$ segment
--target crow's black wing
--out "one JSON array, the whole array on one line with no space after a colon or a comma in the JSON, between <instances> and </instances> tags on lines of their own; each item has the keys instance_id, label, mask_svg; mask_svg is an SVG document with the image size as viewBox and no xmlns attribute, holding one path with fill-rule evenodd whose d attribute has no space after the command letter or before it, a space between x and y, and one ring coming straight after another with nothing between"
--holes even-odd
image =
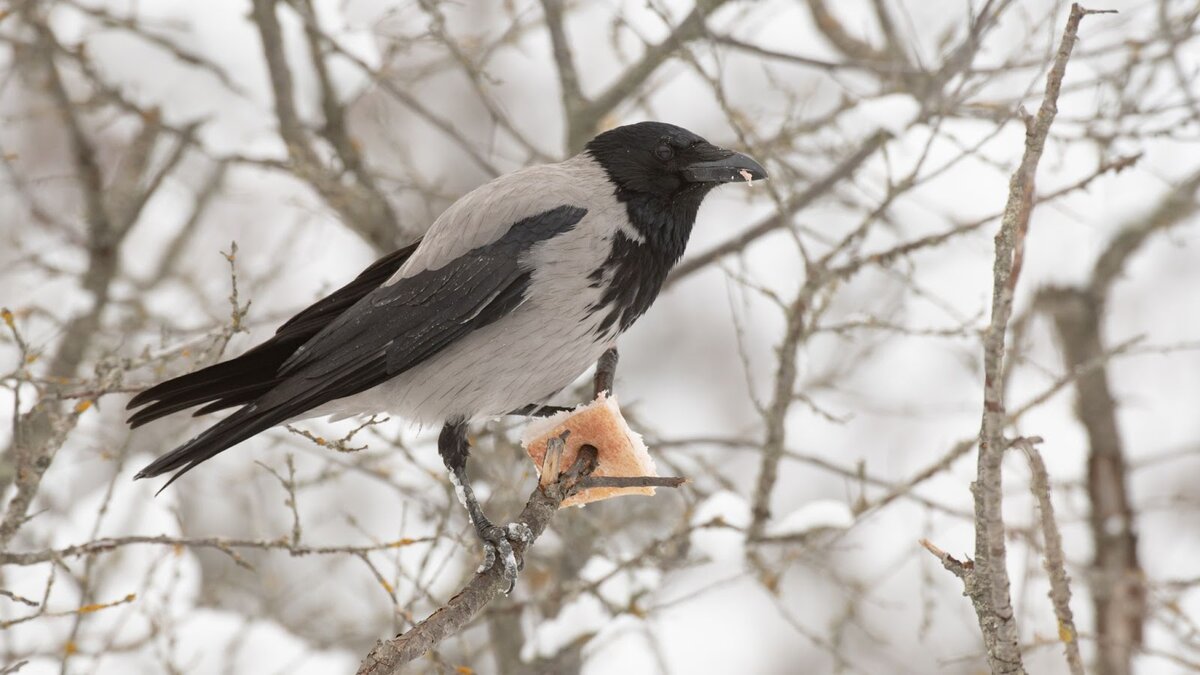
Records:
<instances>
[{"instance_id":1,"label":"crow's black wing","mask_svg":"<svg viewBox=\"0 0 1200 675\"><path fill-rule=\"evenodd\" d=\"M526 218L513 225L499 240L472 250L437 269L426 270L371 291L296 350L276 369L274 386L225 419L182 446L152 462L136 476L147 477L177 470L168 485L188 470L224 450L268 428L301 415L325 403L365 391L422 362L470 332L503 317L523 302L532 274L521 262L521 255L533 245L571 229L587 212L583 208L563 206Z\"/></svg>"},{"instance_id":2,"label":"crow's black wing","mask_svg":"<svg viewBox=\"0 0 1200 675\"><path fill-rule=\"evenodd\" d=\"M417 248L419 241L378 259L349 283L300 312L281 326L272 337L236 358L171 379L141 392L132 398L127 407L131 409L142 407L127 420L135 428L155 419L202 404L208 404L193 413L199 415L247 403L268 391L280 382L276 377L279 368L295 351L367 294L380 286L398 270Z\"/></svg>"}]
</instances>

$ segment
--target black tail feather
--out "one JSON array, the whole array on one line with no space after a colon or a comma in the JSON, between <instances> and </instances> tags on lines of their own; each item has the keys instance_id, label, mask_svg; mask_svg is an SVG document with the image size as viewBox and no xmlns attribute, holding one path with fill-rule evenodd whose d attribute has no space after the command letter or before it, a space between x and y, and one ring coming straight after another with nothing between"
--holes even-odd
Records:
<instances>
[{"instance_id":1,"label":"black tail feather","mask_svg":"<svg viewBox=\"0 0 1200 675\"><path fill-rule=\"evenodd\" d=\"M159 457L136 474L135 479L159 476L168 472L175 472L160 491L201 463L265 430L294 418L328 401L339 398L348 391L347 386L363 381L366 377L384 375L383 356L364 359L341 376L317 386L305 378L294 378L283 381L252 403L244 406L181 446Z\"/></svg>"},{"instance_id":2,"label":"black tail feather","mask_svg":"<svg viewBox=\"0 0 1200 675\"><path fill-rule=\"evenodd\" d=\"M287 413L279 409L263 411L258 410L254 404L242 408L181 446L159 457L136 474L133 479L151 478L174 471L174 475L160 488L160 492L194 467L227 449L287 419Z\"/></svg>"},{"instance_id":3,"label":"black tail feather","mask_svg":"<svg viewBox=\"0 0 1200 675\"><path fill-rule=\"evenodd\" d=\"M220 399L193 411L192 416L199 416L253 402L282 381L281 377L226 391Z\"/></svg>"},{"instance_id":4,"label":"black tail feather","mask_svg":"<svg viewBox=\"0 0 1200 675\"><path fill-rule=\"evenodd\" d=\"M277 390L282 381L277 375L280 367L296 350L363 297L382 284L397 271L416 249L419 241L379 259L348 284L310 306L282 325L273 337L237 358L168 380L137 394L129 402L127 409L142 408L132 414L128 421L133 428L169 414L203 404L196 415L241 405L240 409L181 446L159 457L136 474L135 479L154 477L174 472L159 492L196 466L225 450L271 427L283 423L317 402L303 399L307 392L298 392L299 400ZM273 391L277 393L275 404L265 403L262 399Z\"/></svg>"},{"instance_id":5,"label":"black tail feather","mask_svg":"<svg viewBox=\"0 0 1200 675\"><path fill-rule=\"evenodd\" d=\"M220 363L177 377L150 388L133 397L127 407L132 408L145 406L130 416L128 423L135 428L155 419L201 404L210 404L210 411L231 407L251 401L267 391L276 383L275 375L280 365L303 342L295 338L281 339L278 335L267 342L230 361Z\"/></svg>"},{"instance_id":6,"label":"black tail feather","mask_svg":"<svg viewBox=\"0 0 1200 675\"><path fill-rule=\"evenodd\" d=\"M127 409L142 408L131 415L127 422L134 428L170 414L200 405L204 406L193 414L198 415L250 403L280 383L277 374L280 366L301 346L347 309L394 274L416 249L419 241L379 259L349 283L305 309L281 326L273 337L237 358L168 380L139 393L128 402Z\"/></svg>"}]
</instances>

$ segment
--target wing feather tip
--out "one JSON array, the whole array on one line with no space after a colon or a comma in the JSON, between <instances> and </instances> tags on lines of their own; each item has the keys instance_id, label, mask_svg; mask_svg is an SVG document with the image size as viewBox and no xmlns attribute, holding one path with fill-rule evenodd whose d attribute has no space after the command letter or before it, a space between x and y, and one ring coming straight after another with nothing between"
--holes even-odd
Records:
<instances>
[{"instance_id":1,"label":"wing feather tip","mask_svg":"<svg viewBox=\"0 0 1200 675\"><path fill-rule=\"evenodd\" d=\"M135 408L141 407L153 401L153 397L150 395L151 389L145 389L133 396L127 403L125 407L126 410L131 410Z\"/></svg>"},{"instance_id":2,"label":"wing feather tip","mask_svg":"<svg viewBox=\"0 0 1200 675\"><path fill-rule=\"evenodd\" d=\"M138 411L129 416L126 422L132 430L140 427L153 420L158 419L161 415L154 415L154 408L148 408Z\"/></svg>"}]
</instances>

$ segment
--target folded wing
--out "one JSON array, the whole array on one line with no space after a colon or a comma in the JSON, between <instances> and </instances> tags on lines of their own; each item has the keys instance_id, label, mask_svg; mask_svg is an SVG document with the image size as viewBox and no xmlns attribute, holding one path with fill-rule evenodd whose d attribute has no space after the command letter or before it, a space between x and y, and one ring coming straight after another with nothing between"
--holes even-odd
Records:
<instances>
[{"instance_id":1,"label":"folded wing","mask_svg":"<svg viewBox=\"0 0 1200 675\"><path fill-rule=\"evenodd\" d=\"M463 336L508 314L524 301L532 273L522 262L524 253L534 245L570 230L587 212L581 207L561 206L518 221L496 241L473 249L436 269L428 269L372 289L281 358L284 347L275 347L269 358L279 360L269 369L264 357L254 380L233 388L236 393L216 396L217 377L182 384L172 396L154 395L148 390L143 401L174 410L185 408L184 402L208 396L204 411L240 404L246 405L195 438L145 467L136 477L150 477L176 470L168 485L188 470L226 449L270 427L299 416L327 402L368 390L428 359ZM219 381L237 384L235 372L222 369ZM303 320L304 312L288 323L316 325L315 314Z\"/></svg>"},{"instance_id":2,"label":"folded wing","mask_svg":"<svg viewBox=\"0 0 1200 675\"><path fill-rule=\"evenodd\" d=\"M380 258L349 283L305 309L282 325L271 338L236 358L177 377L140 392L129 401L128 409L141 408L127 420L134 428L169 414L204 404L194 414L199 415L248 403L278 385L277 372L280 366L300 347L367 294L380 286L402 266L417 248L419 241Z\"/></svg>"}]
</instances>

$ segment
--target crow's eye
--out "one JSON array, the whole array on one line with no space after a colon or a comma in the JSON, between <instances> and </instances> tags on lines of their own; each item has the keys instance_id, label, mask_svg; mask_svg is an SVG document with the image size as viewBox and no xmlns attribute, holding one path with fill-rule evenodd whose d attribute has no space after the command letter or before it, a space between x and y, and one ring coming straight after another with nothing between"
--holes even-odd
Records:
<instances>
[{"instance_id":1,"label":"crow's eye","mask_svg":"<svg viewBox=\"0 0 1200 675\"><path fill-rule=\"evenodd\" d=\"M657 158L663 161L668 161L672 159L674 155L674 149L669 145L664 143L657 146L654 153Z\"/></svg>"}]
</instances>

